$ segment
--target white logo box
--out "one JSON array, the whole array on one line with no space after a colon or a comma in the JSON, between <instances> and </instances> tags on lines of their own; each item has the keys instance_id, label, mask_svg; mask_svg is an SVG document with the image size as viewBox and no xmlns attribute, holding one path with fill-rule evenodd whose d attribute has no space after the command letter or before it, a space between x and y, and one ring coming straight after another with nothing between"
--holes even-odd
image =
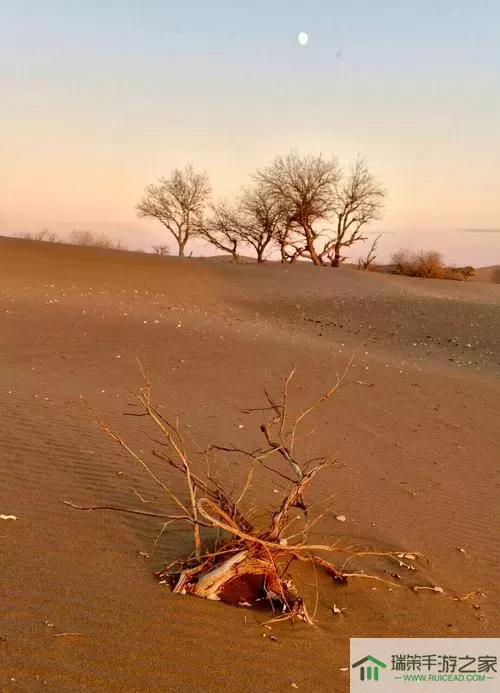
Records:
<instances>
[{"instance_id":1,"label":"white logo box","mask_svg":"<svg viewBox=\"0 0 500 693\"><path fill-rule=\"evenodd\" d=\"M350 693L443 693L500 693L500 638L351 638L350 643Z\"/></svg>"}]
</instances>

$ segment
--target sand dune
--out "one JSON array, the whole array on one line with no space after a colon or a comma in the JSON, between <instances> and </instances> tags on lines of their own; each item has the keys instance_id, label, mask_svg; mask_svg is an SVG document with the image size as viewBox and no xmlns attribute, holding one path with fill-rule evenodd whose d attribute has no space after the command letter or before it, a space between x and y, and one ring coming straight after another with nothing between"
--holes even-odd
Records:
<instances>
[{"instance_id":1,"label":"sand dune","mask_svg":"<svg viewBox=\"0 0 500 693\"><path fill-rule=\"evenodd\" d=\"M427 281L325 268L231 265L0 239L0 512L19 519L0 521L0 691L103 691L289 691L292 683L307 692L348 691L347 655L350 636L498 636L500 611L497 573L499 492L497 422L500 405L500 286ZM324 484L334 495L320 538L332 540L340 534L358 543L424 552L430 559L415 579L459 596L480 587L487 597L459 603L443 595L397 590L359 580L340 588L321 575L315 627L288 623L272 626L277 642L263 637L263 614L171 594L154 580L152 572L188 549L189 535L177 531L164 536L151 559L146 558L159 531L159 521L109 513L82 513L59 502L140 505L137 491L156 508L168 507L155 488L146 482L134 462L101 432L84 400L139 449L150 449L141 418L122 415L134 411L132 391L140 385L136 357L145 364L154 382L155 397L203 447L210 442L255 445L260 417L244 415L241 409L261 406L263 386L275 392L293 362L297 368L292 406L300 408L315 398L346 364L356 348L348 385L320 411L314 422L313 452L334 454L346 467L326 474ZM315 603L315 586L305 581L306 596ZM261 490L263 505L273 499L271 487ZM332 614L333 603L346 610L341 616ZM231 469L237 482L244 470Z\"/></svg>"}]
</instances>

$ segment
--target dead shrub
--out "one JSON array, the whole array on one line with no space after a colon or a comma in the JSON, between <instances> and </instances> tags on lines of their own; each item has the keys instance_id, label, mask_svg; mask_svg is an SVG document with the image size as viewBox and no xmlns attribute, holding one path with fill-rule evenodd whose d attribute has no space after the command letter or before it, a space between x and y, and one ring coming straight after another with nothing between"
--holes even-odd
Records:
<instances>
[{"instance_id":1,"label":"dead shrub","mask_svg":"<svg viewBox=\"0 0 500 693\"><path fill-rule=\"evenodd\" d=\"M379 234L373 241L367 253L366 257L358 259L358 269L365 271L377 271L378 268L376 267L375 262L377 256L377 252L378 242L382 234Z\"/></svg>"},{"instance_id":2,"label":"dead shrub","mask_svg":"<svg viewBox=\"0 0 500 693\"><path fill-rule=\"evenodd\" d=\"M459 267L450 266L445 268L445 274L444 278L459 281L465 281L476 275L475 269L471 266Z\"/></svg>"},{"instance_id":3,"label":"dead shrub","mask_svg":"<svg viewBox=\"0 0 500 693\"><path fill-rule=\"evenodd\" d=\"M56 232L51 232L47 227L43 227L39 232L22 232L18 234L20 238L28 240L42 241L52 243L58 242L58 236Z\"/></svg>"},{"instance_id":4,"label":"dead shrub","mask_svg":"<svg viewBox=\"0 0 500 693\"><path fill-rule=\"evenodd\" d=\"M157 244L151 246L152 250L152 253L159 256L166 256L170 255L168 246L164 245Z\"/></svg>"},{"instance_id":5,"label":"dead shrub","mask_svg":"<svg viewBox=\"0 0 500 693\"><path fill-rule=\"evenodd\" d=\"M84 247L93 247L103 249L126 250L127 248L125 244L120 240L116 241L101 233L95 233L91 231L82 229L74 229L69 236L70 243Z\"/></svg>"},{"instance_id":6,"label":"dead shrub","mask_svg":"<svg viewBox=\"0 0 500 693\"><path fill-rule=\"evenodd\" d=\"M275 612L275 620L298 619L312 624L314 616L309 614L290 568L298 562L311 568L313 577L318 569L324 571L337 583L344 583L352 578L372 579L396 587L404 586L403 573L412 574L421 555L416 552L378 550L348 543L338 538L329 542L314 542L309 539L310 532L330 510L331 495L311 504L306 497L310 486L327 468L334 469L342 466L329 457L311 457L304 452L309 448L303 438L312 432L303 430L304 421L343 386L349 365L340 379L327 391L307 408L294 413L289 396L289 387L294 374L293 369L285 380L280 398L275 399L265 390L266 404L263 408L247 410L246 415L262 414L265 419L259 428L264 445L248 451L235 446L210 445L206 451L190 452L178 422L167 419L153 402L148 377L138 396L142 411L132 415L144 417L154 428L150 437L159 447L151 451L151 457L136 452L116 433L103 423L99 425L123 449L128 452L163 493L170 512L153 512L151 507L127 508L107 505L86 507L63 501L81 510L111 510L158 518L163 525L152 549L166 530L176 522L192 528L193 551L156 573L160 581L169 585L174 592L247 607L267 606ZM386 563L386 576L366 574L359 563L376 557ZM239 484L232 478L231 469L243 471ZM177 477L184 481L184 492L179 492L180 485L171 477ZM275 501L269 510L264 509L269 497Z\"/></svg>"}]
</instances>

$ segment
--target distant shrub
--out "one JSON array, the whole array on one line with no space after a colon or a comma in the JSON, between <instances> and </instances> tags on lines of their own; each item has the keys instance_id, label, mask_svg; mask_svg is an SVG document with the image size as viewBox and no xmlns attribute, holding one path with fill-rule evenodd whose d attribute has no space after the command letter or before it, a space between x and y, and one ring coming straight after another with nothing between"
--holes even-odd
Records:
<instances>
[{"instance_id":1,"label":"distant shrub","mask_svg":"<svg viewBox=\"0 0 500 693\"><path fill-rule=\"evenodd\" d=\"M416 253L405 249L401 249L393 254L391 260L394 273L415 277L441 277L444 267L442 259L439 253L432 251Z\"/></svg>"},{"instance_id":2,"label":"distant shrub","mask_svg":"<svg viewBox=\"0 0 500 693\"><path fill-rule=\"evenodd\" d=\"M447 267L445 270L445 279L452 279L461 281L465 281L476 275L475 269L471 266L467 266L463 267Z\"/></svg>"},{"instance_id":3,"label":"distant shrub","mask_svg":"<svg viewBox=\"0 0 500 693\"><path fill-rule=\"evenodd\" d=\"M153 254L161 256L165 256L169 255L169 250L168 246L164 245L154 245L153 244L152 249Z\"/></svg>"},{"instance_id":4,"label":"distant shrub","mask_svg":"<svg viewBox=\"0 0 500 693\"><path fill-rule=\"evenodd\" d=\"M416 276L426 278L443 278L445 273L444 261L442 255L436 251L421 251L417 254L416 261Z\"/></svg>"},{"instance_id":5,"label":"distant shrub","mask_svg":"<svg viewBox=\"0 0 500 693\"><path fill-rule=\"evenodd\" d=\"M460 267L449 267L445 265L442 255L436 251L424 251L414 252L404 249L400 249L392 255L391 261L393 273L414 277L443 279L466 280L475 275L475 270L472 266Z\"/></svg>"},{"instance_id":6,"label":"distant shrub","mask_svg":"<svg viewBox=\"0 0 500 693\"><path fill-rule=\"evenodd\" d=\"M38 232L23 232L17 235L21 238L31 240L50 242L58 242L58 236L56 232L52 232L47 228L45 227Z\"/></svg>"},{"instance_id":7,"label":"distant shrub","mask_svg":"<svg viewBox=\"0 0 500 693\"><path fill-rule=\"evenodd\" d=\"M500 265L493 270L492 280L495 284L496 283L500 284Z\"/></svg>"},{"instance_id":8,"label":"distant shrub","mask_svg":"<svg viewBox=\"0 0 500 693\"><path fill-rule=\"evenodd\" d=\"M401 249L392 254L391 259L391 265L393 273L410 276L414 276L416 265L415 254L412 254L409 250Z\"/></svg>"},{"instance_id":9,"label":"distant shrub","mask_svg":"<svg viewBox=\"0 0 500 693\"><path fill-rule=\"evenodd\" d=\"M72 244L80 246L100 248L105 249L126 250L126 245L120 240L116 241L103 234L94 233L88 230L74 229L70 234L69 239Z\"/></svg>"}]
</instances>

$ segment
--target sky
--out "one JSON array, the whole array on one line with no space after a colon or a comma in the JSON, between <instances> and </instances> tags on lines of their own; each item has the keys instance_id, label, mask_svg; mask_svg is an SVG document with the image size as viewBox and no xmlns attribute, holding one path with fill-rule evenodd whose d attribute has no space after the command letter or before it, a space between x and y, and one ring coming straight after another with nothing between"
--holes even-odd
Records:
<instances>
[{"instance_id":1,"label":"sky","mask_svg":"<svg viewBox=\"0 0 500 693\"><path fill-rule=\"evenodd\" d=\"M489 0L253 0L0 0L0 232L36 231L45 226L64 235L74 228L85 228L124 240L133 249L166 240L161 227L136 217L135 207L146 185L189 162L210 174L215 198L234 196L256 168L293 149L303 153L335 154L347 166L360 152L389 192L384 218L369 229L383 234L379 244L382 259L399 247L438 249L450 263L484 265L500 263L500 1ZM308 32L309 42L303 47L297 40L299 32Z\"/></svg>"}]
</instances>

